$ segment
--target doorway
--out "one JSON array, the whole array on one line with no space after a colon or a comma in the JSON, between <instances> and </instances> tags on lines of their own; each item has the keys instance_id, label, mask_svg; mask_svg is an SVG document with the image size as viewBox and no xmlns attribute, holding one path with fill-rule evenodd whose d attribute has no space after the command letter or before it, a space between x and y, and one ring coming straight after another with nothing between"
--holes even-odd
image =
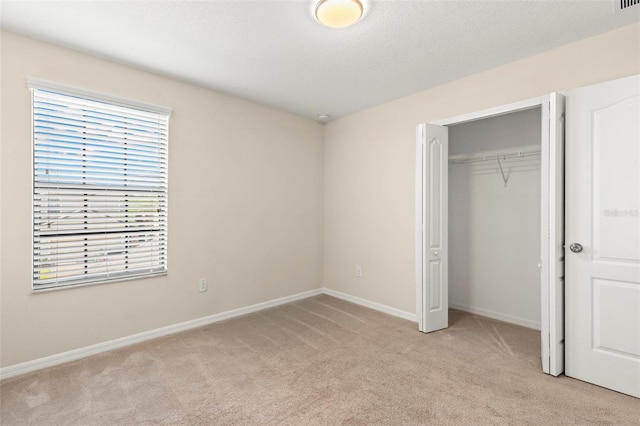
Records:
<instances>
[{"instance_id":1,"label":"doorway","mask_svg":"<svg viewBox=\"0 0 640 426\"><path fill-rule=\"evenodd\" d=\"M449 168L448 172L449 190L449 263L448 267L449 287L449 307L534 329L540 330L540 264L541 166L541 107L449 126Z\"/></svg>"},{"instance_id":2,"label":"doorway","mask_svg":"<svg viewBox=\"0 0 640 426\"><path fill-rule=\"evenodd\" d=\"M502 315L502 321L517 318L530 322L521 325L540 325L542 371L556 376L564 370L564 324L563 324L563 157L564 124L564 97L556 94L452 118L437 123L427 123L417 126L417 163L416 163L416 269L417 313L420 331L429 332L447 327L450 289L454 306L487 315L491 311ZM474 220L479 223L473 229L460 229L469 223L469 197L475 197L474 205L487 209L493 204L490 198L486 200L476 199L484 195L503 196L504 206L509 206L507 193L517 194L511 203L518 203L517 196L524 196L528 201L526 206L527 226L534 226L535 231L527 236L526 255L516 263L529 263L534 270L527 273L528 291L534 295L517 295L522 300L518 303L524 312L510 313L504 302L496 303L506 292L513 292L514 276L501 276L495 293L487 298L487 289L471 290L472 281L494 281L499 270L503 266L505 259L499 259L510 251L495 240L500 225L506 225L499 215L492 217L490 213L474 214ZM520 143L517 136L521 136L516 124L519 118L535 131ZM501 132L495 127L498 121L512 129L500 139L496 135ZM507 185L507 191L498 192L488 178L500 179L497 183ZM539 300L539 317L533 311L537 309L524 299L534 297ZM508 220L512 226L517 226L519 218L513 215ZM482 138L473 138L482 127L486 134ZM503 265L491 265L490 258L502 260ZM448 170L461 166L467 168L459 173ZM534 199L536 181L539 189L537 199ZM457 281L450 287L450 277ZM539 214L530 211L537 207ZM481 241L470 241L471 236ZM460 228L452 230L453 223ZM473 248L473 260L469 249Z\"/></svg>"}]
</instances>

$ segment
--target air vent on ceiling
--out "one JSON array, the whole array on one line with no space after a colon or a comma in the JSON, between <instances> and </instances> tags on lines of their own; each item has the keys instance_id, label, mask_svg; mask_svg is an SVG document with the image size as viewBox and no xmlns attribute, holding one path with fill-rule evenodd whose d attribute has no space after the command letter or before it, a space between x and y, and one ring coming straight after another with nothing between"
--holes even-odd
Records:
<instances>
[{"instance_id":1,"label":"air vent on ceiling","mask_svg":"<svg viewBox=\"0 0 640 426\"><path fill-rule=\"evenodd\" d=\"M620 0L620 10L622 10L635 5L640 5L640 0Z\"/></svg>"}]
</instances>

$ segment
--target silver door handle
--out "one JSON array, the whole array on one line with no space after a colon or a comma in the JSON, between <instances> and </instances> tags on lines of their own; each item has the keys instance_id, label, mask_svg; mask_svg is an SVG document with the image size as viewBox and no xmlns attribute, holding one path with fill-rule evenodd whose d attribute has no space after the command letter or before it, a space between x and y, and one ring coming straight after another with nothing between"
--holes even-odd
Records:
<instances>
[{"instance_id":1,"label":"silver door handle","mask_svg":"<svg viewBox=\"0 0 640 426\"><path fill-rule=\"evenodd\" d=\"M583 247L581 244L577 243L572 243L570 246L570 250L575 253L579 253L582 252L583 248Z\"/></svg>"}]
</instances>

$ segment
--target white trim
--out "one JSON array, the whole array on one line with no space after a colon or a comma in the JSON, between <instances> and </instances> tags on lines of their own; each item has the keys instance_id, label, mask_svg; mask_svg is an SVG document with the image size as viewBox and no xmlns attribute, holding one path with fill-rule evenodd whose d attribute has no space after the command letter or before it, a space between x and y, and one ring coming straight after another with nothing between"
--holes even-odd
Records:
<instances>
[{"instance_id":1,"label":"white trim","mask_svg":"<svg viewBox=\"0 0 640 426\"><path fill-rule=\"evenodd\" d=\"M549 252L547 273L549 294L548 313L550 375L557 376L564 372L565 347L564 320L564 194L565 134L565 97L556 93L551 93L549 100L550 111L549 116L549 201L548 217L549 230L547 243Z\"/></svg>"},{"instance_id":2,"label":"white trim","mask_svg":"<svg viewBox=\"0 0 640 426\"><path fill-rule=\"evenodd\" d=\"M109 351L158 338L248 314L285 304L324 294L381 312L413 322L419 322L415 314L325 287L305 292L215 314L208 316L171 325L92 345L22 363L0 368L0 380L9 378L62 364ZM450 302L449 307L455 309L530 328L540 330L540 323L475 307Z\"/></svg>"},{"instance_id":3,"label":"white trim","mask_svg":"<svg viewBox=\"0 0 640 426\"><path fill-rule=\"evenodd\" d=\"M0 380L12 377L76 360L127 346L214 323L289 303L319 295L324 293L324 289L317 289L256 304L236 309L151 330L120 338L49 356L5 367L0 369Z\"/></svg>"},{"instance_id":4,"label":"white trim","mask_svg":"<svg viewBox=\"0 0 640 426\"><path fill-rule=\"evenodd\" d=\"M417 126L416 135L416 166L415 203L416 213L415 218L416 234L415 238L416 256L416 316L419 331L424 332L424 325L423 306L425 301L423 296L424 282L424 273L423 275L424 266L421 259L423 259L424 233L423 223L425 198L423 185L425 172L424 162L425 136L425 124L421 124Z\"/></svg>"},{"instance_id":5,"label":"white trim","mask_svg":"<svg viewBox=\"0 0 640 426\"><path fill-rule=\"evenodd\" d=\"M541 192L540 215L540 225L542 231L540 235L540 267L541 311L541 351L542 369L544 373L550 374L550 324L551 316L550 303L551 282L548 275L550 254L549 247L550 238L549 227L549 209L552 207L550 203L550 169L552 168L549 162L550 158L550 111L549 102L541 108L541 173L540 188Z\"/></svg>"},{"instance_id":6,"label":"white trim","mask_svg":"<svg viewBox=\"0 0 640 426\"><path fill-rule=\"evenodd\" d=\"M415 314L334 290L325 287L305 292L223 312L151 330L120 338L21 363L0 368L0 380L9 378L62 364L109 351L158 338L248 314L315 296L324 294L375 310L413 322L418 322Z\"/></svg>"},{"instance_id":7,"label":"white trim","mask_svg":"<svg viewBox=\"0 0 640 426\"><path fill-rule=\"evenodd\" d=\"M466 312L482 316L509 323L533 329L540 330L540 323L519 317L508 315L484 309L456 303L450 302L448 303L450 308Z\"/></svg>"},{"instance_id":8,"label":"white trim","mask_svg":"<svg viewBox=\"0 0 640 426\"><path fill-rule=\"evenodd\" d=\"M550 96L547 95L512 103L487 109L470 113L448 118L430 123L445 126L464 123L512 113L538 107L548 102Z\"/></svg>"},{"instance_id":9,"label":"white trim","mask_svg":"<svg viewBox=\"0 0 640 426\"><path fill-rule=\"evenodd\" d=\"M91 90L33 77L27 77L27 86L31 89L42 89L54 91L58 91L79 96L96 101L102 102L106 102L122 106L134 108L150 112L171 116L172 112L172 108L134 100L122 97L114 96Z\"/></svg>"},{"instance_id":10,"label":"white trim","mask_svg":"<svg viewBox=\"0 0 640 426\"><path fill-rule=\"evenodd\" d=\"M417 322L417 317L415 314L408 312L386 305L371 301L324 287L321 291L325 294L340 299L356 304L378 311L394 316L413 322Z\"/></svg>"}]
</instances>

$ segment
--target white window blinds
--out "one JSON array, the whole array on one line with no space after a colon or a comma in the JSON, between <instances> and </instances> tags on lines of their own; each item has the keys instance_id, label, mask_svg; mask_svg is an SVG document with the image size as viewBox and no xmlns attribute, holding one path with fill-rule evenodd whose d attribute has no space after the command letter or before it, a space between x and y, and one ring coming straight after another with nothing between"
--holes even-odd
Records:
<instances>
[{"instance_id":1,"label":"white window blinds","mask_svg":"<svg viewBox=\"0 0 640 426\"><path fill-rule=\"evenodd\" d=\"M33 289L41 289L99 282L167 273L168 114L147 111L35 87L33 91L33 134L34 140L33 173Z\"/></svg>"}]
</instances>

